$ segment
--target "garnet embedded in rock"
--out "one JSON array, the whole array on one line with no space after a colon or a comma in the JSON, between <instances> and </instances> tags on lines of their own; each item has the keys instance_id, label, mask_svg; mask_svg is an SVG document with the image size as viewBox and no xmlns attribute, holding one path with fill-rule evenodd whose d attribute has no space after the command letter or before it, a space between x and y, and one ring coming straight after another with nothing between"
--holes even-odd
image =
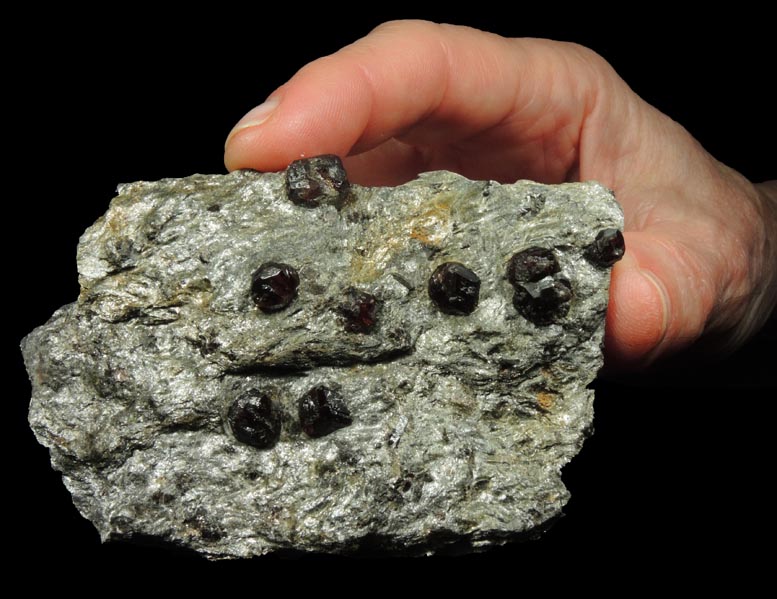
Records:
<instances>
[{"instance_id":1,"label":"garnet embedded in rock","mask_svg":"<svg viewBox=\"0 0 777 599\"><path fill-rule=\"evenodd\" d=\"M459 262L446 262L437 267L429 279L428 288L429 296L439 309L445 313L455 315L466 315L472 313L478 305L480 284L480 279L474 272Z\"/></svg>"},{"instance_id":2,"label":"garnet embedded in rock","mask_svg":"<svg viewBox=\"0 0 777 599\"><path fill-rule=\"evenodd\" d=\"M593 242L585 248L584 255L588 261L597 266L604 267L610 267L622 258L625 252L625 243L623 235L620 230L612 228L600 230Z\"/></svg>"},{"instance_id":3,"label":"garnet embedded in rock","mask_svg":"<svg viewBox=\"0 0 777 599\"><path fill-rule=\"evenodd\" d=\"M299 283L299 276L297 270L288 264L273 262L268 262L261 265L252 275L251 295L254 302L261 310L268 313L284 309L292 302L296 294Z\"/></svg>"},{"instance_id":4,"label":"garnet embedded in rock","mask_svg":"<svg viewBox=\"0 0 777 599\"><path fill-rule=\"evenodd\" d=\"M562 278L554 279L549 277L537 282L530 282L516 285L513 299L513 303L517 311L526 319L538 326L546 326L563 318L568 312L573 294L570 282Z\"/></svg>"},{"instance_id":5,"label":"garnet embedded in rock","mask_svg":"<svg viewBox=\"0 0 777 599\"><path fill-rule=\"evenodd\" d=\"M270 398L255 389L250 389L235 400L228 410L227 419L233 434L238 441L259 448L265 449L274 446L280 436L281 424L280 415L275 409Z\"/></svg>"},{"instance_id":6,"label":"garnet embedded in rock","mask_svg":"<svg viewBox=\"0 0 777 599\"><path fill-rule=\"evenodd\" d=\"M507 277L510 283L514 285L526 282L536 282L547 276L552 275L560 271L560 267L557 258L551 249L534 246L521 251L513 255L508 264L507 271Z\"/></svg>"},{"instance_id":7,"label":"garnet embedded in rock","mask_svg":"<svg viewBox=\"0 0 777 599\"><path fill-rule=\"evenodd\" d=\"M309 437L320 437L351 424L352 420L349 410L340 396L333 390L324 386L315 386L299 399L299 418L302 429Z\"/></svg>"},{"instance_id":8,"label":"garnet embedded in rock","mask_svg":"<svg viewBox=\"0 0 777 599\"><path fill-rule=\"evenodd\" d=\"M330 204L339 208L346 202L350 189L350 184L341 160L337 155L322 155L314 157L297 160L291 163L286 171L286 186L289 199L296 204L313 209L321 204Z\"/></svg>"},{"instance_id":9,"label":"garnet embedded in rock","mask_svg":"<svg viewBox=\"0 0 777 599\"><path fill-rule=\"evenodd\" d=\"M345 292L345 298L343 302L339 307L339 311L343 318L344 325L347 331L358 333L368 333L373 329L376 322L377 305L378 305L377 299L371 294L352 288L348 288Z\"/></svg>"}]
</instances>

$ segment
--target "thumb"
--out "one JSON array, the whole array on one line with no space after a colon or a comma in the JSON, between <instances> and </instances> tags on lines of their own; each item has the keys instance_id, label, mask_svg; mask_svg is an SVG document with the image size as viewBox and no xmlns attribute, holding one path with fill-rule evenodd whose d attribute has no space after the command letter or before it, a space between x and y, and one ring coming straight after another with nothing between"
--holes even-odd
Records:
<instances>
[{"instance_id":1,"label":"thumb","mask_svg":"<svg viewBox=\"0 0 777 599\"><path fill-rule=\"evenodd\" d=\"M677 241L647 232L626 232L626 252L623 259L613 268L605 338L605 350L608 369L623 371L642 369L657 359L687 347L701 336L713 303L714 291L699 274L696 262L686 248L681 248Z\"/></svg>"}]
</instances>

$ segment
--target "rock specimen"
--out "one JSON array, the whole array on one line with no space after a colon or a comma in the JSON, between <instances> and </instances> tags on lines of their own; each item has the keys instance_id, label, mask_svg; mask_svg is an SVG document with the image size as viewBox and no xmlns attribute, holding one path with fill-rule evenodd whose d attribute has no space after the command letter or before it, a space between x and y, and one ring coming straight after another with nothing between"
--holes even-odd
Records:
<instances>
[{"instance_id":1,"label":"rock specimen","mask_svg":"<svg viewBox=\"0 0 777 599\"><path fill-rule=\"evenodd\" d=\"M338 159L325 156L295 163L284 173L242 172L122 185L108 212L83 234L78 250L81 294L22 342L33 391L29 420L80 509L106 539L143 535L193 548L211 558L250 556L283 549L331 552L378 551L412 553L477 550L539 532L559 514L568 497L558 473L580 448L592 422L592 391L585 388L599 370L611 264L623 254L622 215L610 192L597 183L546 186L526 181L508 185L471 181L449 172L432 172L397 188L366 188L349 184Z\"/></svg>"}]
</instances>

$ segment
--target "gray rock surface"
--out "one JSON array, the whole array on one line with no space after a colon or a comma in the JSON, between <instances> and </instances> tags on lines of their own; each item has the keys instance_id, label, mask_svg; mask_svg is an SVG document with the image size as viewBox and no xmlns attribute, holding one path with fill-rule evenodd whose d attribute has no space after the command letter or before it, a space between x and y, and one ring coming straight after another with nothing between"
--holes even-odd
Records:
<instances>
[{"instance_id":1,"label":"gray rock surface","mask_svg":"<svg viewBox=\"0 0 777 599\"><path fill-rule=\"evenodd\" d=\"M346 200L309 207L290 202L284 173L242 172L122 185L108 212L83 234L78 249L81 296L24 339L22 347L33 390L29 419L38 440L47 447L79 511L94 523L104 540L144 534L189 547L211 558L245 557L283 549L332 552L383 551L410 553L477 550L536 533L561 513L568 496L559 471L579 450L593 421L593 392L586 388L602 364L601 347L611 268L592 263L586 254L600 229L622 229L621 211L608 190L596 183L545 186L524 180L510 185L471 181L449 172L432 172L397 188L336 187ZM571 298L551 323L533 324L512 305L516 290L505 274L512 255L533 246L550 249L560 270L526 286L522 301L545 288L571 288ZM463 264L481 279L477 305L469 315L446 314L429 298L428 279L437 266L452 261ZM228 415L236 399L266 395L281 430L266 449L237 441ZM272 313L258 309L251 297L252 274L265 262L282 262L297 269L300 284L290 306ZM301 429L300 398L319 385L333 390L348 417L322 436L312 437ZM373 295L376 301L375 323L364 332L345 325L353 289Z\"/></svg>"}]
</instances>

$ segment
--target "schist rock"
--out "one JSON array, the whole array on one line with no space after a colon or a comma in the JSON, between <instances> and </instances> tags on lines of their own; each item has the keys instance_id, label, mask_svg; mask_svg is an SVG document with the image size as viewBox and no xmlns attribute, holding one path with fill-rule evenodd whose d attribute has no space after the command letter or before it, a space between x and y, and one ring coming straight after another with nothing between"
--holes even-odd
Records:
<instances>
[{"instance_id":1,"label":"schist rock","mask_svg":"<svg viewBox=\"0 0 777 599\"><path fill-rule=\"evenodd\" d=\"M22 348L32 387L29 421L84 516L93 522L104 539L150 537L192 548L211 558L245 557L275 551L423 553L475 551L539 534L559 515L568 498L559 471L580 449L593 420L593 392L586 388L599 370L611 264L623 254L622 214L610 191L595 182L546 186L526 181L509 184L471 181L449 172L431 172L397 188L367 188L349 184L337 157L319 157L295 163L286 173L241 172L121 185L107 213L83 234L78 249L81 295L23 340Z\"/></svg>"}]
</instances>

